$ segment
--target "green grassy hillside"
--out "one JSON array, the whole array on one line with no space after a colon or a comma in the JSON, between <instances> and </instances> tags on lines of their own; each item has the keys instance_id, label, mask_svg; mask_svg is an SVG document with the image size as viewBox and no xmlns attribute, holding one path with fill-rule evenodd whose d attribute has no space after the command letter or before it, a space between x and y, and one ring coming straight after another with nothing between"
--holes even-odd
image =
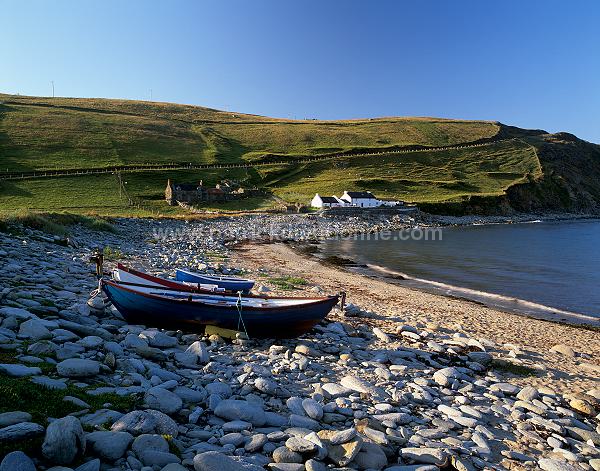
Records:
<instances>
[{"instance_id":1,"label":"green grassy hillside","mask_svg":"<svg viewBox=\"0 0 600 471\"><path fill-rule=\"evenodd\" d=\"M314 193L339 194L346 190L368 189L385 198L396 198L422 203L439 203L463 201L473 197L502 196L511 188L541 179L545 173L539 154L542 131L530 132L487 121L468 121L426 118L383 118L345 121L285 120L176 104L96 99L43 98L0 95L0 178L3 172L26 172L56 169L78 169L146 164L193 164L252 163L250 168L122 172L121 176L106 174L0 181L0 211L28 208L38 210L66 210L83 213L115 214L178 214L181 210L165 205L163 195L166 178L183 182L200 180L215 183L226 176L263 188L284 201L308 203ZM232 209L263 208L275 204L274 198L266 197L212 207ZM403 149L467 145L478 142L486 144L478 147L399 153L391 151ZM344 155L333 159L307 162L301 159L328 154L355 153L380 152L376 155ZM265 165L270 159L286 162Z\"/></svg>"},{"instance_id":2,"label":"green grassy hillside","mask_svg":"<svg viewBox=\"0 0 600 471\"><path fill-rule=\"evenodd\" d=\"M331 122L278 120L250 115L230 113L192 106L127 101L88 99L46 99L0 95L0 144L2 151L2 170L23 171L152 163L191 162L196 163L233 162L257 158L267 153L286 155L312 155L327 152L347 151L357 148L387 148L393 146L419 145L432 146L450 145L492 137L499 131L499 125L489 122L476 122L433 119L386 118L374 120L340 121Z\"/></svg>"}]
</instances>

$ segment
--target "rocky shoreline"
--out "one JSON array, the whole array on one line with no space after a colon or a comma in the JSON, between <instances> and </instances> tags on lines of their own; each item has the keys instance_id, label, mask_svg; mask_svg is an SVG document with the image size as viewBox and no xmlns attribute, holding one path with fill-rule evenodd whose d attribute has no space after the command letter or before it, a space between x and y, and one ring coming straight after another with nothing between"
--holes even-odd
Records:
<instances>
[{"instance_id":1,"label":"rocky shoreline","mask_svg":"<svg viewBox=\"0 0 600 471\"><path fill-rule=\"evenodd\" d=\"M557 212L535 213L518 213L511 215L482 216L478 215L456 216L448 216L434 215L420 212L418 219L423 222L430 225L449 226L462 226L475 225L498 224L512 224L536 222L547 222L570 221L593 219L600 218L599 213L569 213Z\"/></svg>"},{"instance_id":2,"label":"rocky shoreline","mask_svg":"<svg viewBox=\"0 0 600 471\"><path fill-rule=\"evenodd\" d=\"M110 264L122 260L161 275L178 265L224 273L251 273L266 290L277 291L278 268L265 259L264 268L243 263L243 251L234 257L239 263L230 267L228 246L244 240L309 240L357 232L395 230L424 223L408 217L372 220L331 218L325 221L313 217L265 216L192 222L176 221L117 220L118 233L97 233L81 227L74 229L67 247L37 231L21 228L14 234L0 233L0 385L6 396L0 405L0 446L5 454L0 471L67 470L219 471L270 470L280 471L365 470L505 469L600 470L600 388L560 392L546 385L525 385L512 379L520 349L515 345L507 355L506 346L461 329L450 329L436 322L408 322L360 301L349 304L343 312L337 309L310 333L298 339L262 341L240 338L229 343L216 336L130 325L98 296L89 298L96 285L88 259L94 247L104 247ZM551 354L586 361L593 367L596 358L560 343ZM16 387L39 391L46 415L39 412L39 405L13 398ZM325 288L309 280L302 289L318 293Z\"/></svg>"}]
</instances>

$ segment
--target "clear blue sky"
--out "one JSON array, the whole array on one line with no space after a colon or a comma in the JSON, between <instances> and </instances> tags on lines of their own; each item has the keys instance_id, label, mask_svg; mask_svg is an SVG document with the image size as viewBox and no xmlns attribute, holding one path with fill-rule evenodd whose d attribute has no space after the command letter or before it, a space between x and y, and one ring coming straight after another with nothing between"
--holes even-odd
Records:
<instances>
[{"instance_id":1,"label":"clear blue sky","mask_svg":"<svg viewBox=\"0 0 600 471\"><path fill-rule=\"evenodd\" d=\"M76 0L0 0L0 92L33 95L51 95L50 81L54 79L57 96L98 97L149 99L152 88L154 100L203 105L221 109L281 117L333 119L384 116L431 116L473 119L493 119L523 127L572 132L588 140L600 143L600 2L579 0L432 1L236 0L194 1Z\"/></svg>"}]
</instances>

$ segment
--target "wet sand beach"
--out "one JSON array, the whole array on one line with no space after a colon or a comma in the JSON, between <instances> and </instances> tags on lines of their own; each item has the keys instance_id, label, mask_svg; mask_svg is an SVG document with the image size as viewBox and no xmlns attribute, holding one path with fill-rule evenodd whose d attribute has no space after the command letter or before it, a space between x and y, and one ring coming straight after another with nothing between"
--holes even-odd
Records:
<instances>
[{"instance_id":1,"label":"wet sand beach","mask_svg":"<svg viewBox=\"0 0 600 471\"><path fill-rule=\"evenodd\" d=\"M343 291L347 292L347 301L376 314L376 318L360 319L389 331L395 331L398 326L407 323L431 329L464 332L471 336L490 340L498 346L500 354L509 361L533 368L537 374L514 379L520 383L538 386L549 386L563 393L583 391L600 386L600 331L535 319L489 308L474 302L423 292L320 263L313 257L299 253L287 244L246 244L232 254L236 264L254 270L262 268L284 275L305 278L309 283L305 289L310 291L316 285L328 293ZM557 345L568 345L575 353L574 357L550 350Z\"/></svg>"}]
</instances>

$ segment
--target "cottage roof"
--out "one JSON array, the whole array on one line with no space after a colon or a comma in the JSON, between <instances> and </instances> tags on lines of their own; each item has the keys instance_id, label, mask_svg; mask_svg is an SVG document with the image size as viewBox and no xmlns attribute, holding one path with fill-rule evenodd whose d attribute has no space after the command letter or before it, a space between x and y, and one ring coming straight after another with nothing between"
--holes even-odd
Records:
<instances>
[{"instance_id":1,"label":"cottage roof","mask_svg":"<svg viewBox=\"0 0 600 471\"><path fill-rule=\"evenodd\" d=\"M350 198L363 199L376 199L376 198L371 192L367 191L349 191L345 192Z\"/></svg>"},{"instance_id":2,"label":"cottage roof","mask_svg":"<svg viewBox=\"0 0 600 471\"><path fill-rule=\"evenodd\" d=\"M322 196L320 197L323 203L337 203L340 201L336 198L331 196Z\"/></svg>"},{"instance_id":3,"label":"cottage roof","mask_svg":"<svg viewBox=\"0 0 600 471\"><path fill-rule=\"evenodd\" d=\"M196 191L198 187L198 185L196 184L177 184L175 185L176 189L184 191Z\"/></svg>"}]
</instances>

